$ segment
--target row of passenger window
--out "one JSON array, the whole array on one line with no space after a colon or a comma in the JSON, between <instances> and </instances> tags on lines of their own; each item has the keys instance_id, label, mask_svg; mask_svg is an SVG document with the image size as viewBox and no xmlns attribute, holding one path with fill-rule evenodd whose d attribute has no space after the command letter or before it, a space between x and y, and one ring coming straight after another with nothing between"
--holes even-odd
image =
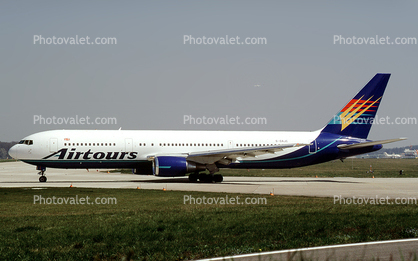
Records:
<instances>
[{"instance_id":1,"label":"row of passenger window","mask_svg":"<svg viewBox=\"0 0 418 261\"><path fill-rule=\"evenodd\" d=\"M116 146L116 143L64 143L64 146Z\"/></svg>"},{"instance_id":2,"label":"row of passenger window","mask_svg":"<svg viewBox=\"0 0 418 261\"><path fill-rule=\"evenodd\" d=\"M195 146L201 146L218 147L223 147L224 145L225 144L217 143L161 143L158 145L163 146Z\"/></svg>"},{"instance_id":3,"label":"row of passenger window","mask_svg":"<svg viewBox=\"0 0 418 261\"><path fill-rule=\"evenodd\" d=\"M258 147L273 146L277 144L275 144L238 144L235 146L244 147Z\"/></svg>"},{"instance_id":4,"label":"row of passenger window","mask_svg":"<svg viewBox=\"0 0 418 261\"><path fill-rule=\"evenodd\" d=\"M222 147L225 145L221 143L159 143L159 146L170 146L174 147L179 146L192 146L197 147L201 146L212 147ZM116 143L64 143L64 146L116 146ZM258 147L273 146L276 144L237 144L234 146L239 147ZM18 143L21 144L25 144L32 145L34 141L30 140L23 140ZM139 143L139 146L146 146L146 143ZM154 143L151 143L151 146L154 146Z\"/></svg>"},{"instance_id":5,"label":"row of passenger window","mask_svg":"<svg viewBox=\"0 0 418 261\"><path fill-rule=\"evenodd\" d=\"M218 147L222 147L225 145L221 143L161 143L158 145L163 146L201 146ZM258 147L273 146L277 144L275 144L237 144L234 146L239 147ZM138 145L142 146L146 146L146 143L141 143ZM154 146L153 144L150 146Z\"/></svg>"}]
</instances>

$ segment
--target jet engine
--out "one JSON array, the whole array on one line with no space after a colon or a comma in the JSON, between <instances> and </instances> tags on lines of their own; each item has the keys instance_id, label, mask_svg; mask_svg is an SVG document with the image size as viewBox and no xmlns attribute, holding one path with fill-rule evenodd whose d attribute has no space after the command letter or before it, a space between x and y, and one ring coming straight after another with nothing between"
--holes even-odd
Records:
<instances>
[{"instance_id":1,"label":"jet engine","mask_svg":"<svg viewBox=\"0 0 418 261\"><path fill-rule=\"evenodd\" d=\"M153 174L157 176L166 177L184 176L188 173L197 172L206 170L205 165L189 161L187 161L185 157L167 156L156 156L153 161Z\"/></svg>"}]
</instances>

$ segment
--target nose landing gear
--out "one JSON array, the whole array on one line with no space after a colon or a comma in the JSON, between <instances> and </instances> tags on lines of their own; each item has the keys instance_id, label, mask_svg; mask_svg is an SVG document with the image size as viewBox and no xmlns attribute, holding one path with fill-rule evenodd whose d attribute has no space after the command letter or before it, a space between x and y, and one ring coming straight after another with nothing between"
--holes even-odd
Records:
<instances>
[{"instance_id":1,"label":"nose landing gear","mask_svg":"<svg viewBox=\"0 0 418 261\"><path fill-rule=\"evenodd\" d=\"M39 177L39 182L45 182L47 181L47 177L44 174L45 170L46 172L46 167L41 166L37 166L37 170L39 170L41 171L37 174L41 175L41 177Z\"/></svg>"}]
</instances>

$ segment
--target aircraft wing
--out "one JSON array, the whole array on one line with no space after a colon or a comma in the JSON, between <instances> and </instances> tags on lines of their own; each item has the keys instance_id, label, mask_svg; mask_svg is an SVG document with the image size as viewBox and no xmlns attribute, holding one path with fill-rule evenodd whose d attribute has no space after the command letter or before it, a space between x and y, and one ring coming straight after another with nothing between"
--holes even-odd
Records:
<instances>
[{"instance_id":1,"label":"aircraft wing","mask_svg":"<svg viewBox=\"0 0 418 261\"><path fill-rule=\"evenodd\" d=\"M204 152L181 153L169 154L166 153L153 155L148 157L148 160L151 160L156 157L161 156L175 156L187 158L187 160L202 164L206 164L210 165L216 163L227 165L234 161L238 158L255 157L262 155L269 154L273 154L278 151L281 151L286 148L302 147L310 144L296 143L287 144L271 146L255 147L240 148L217 150L211 150Z\"/></svg>"},{"instance_id":2,"label":"aircraft wing","mask_svg":"<svg viewBox=\"0 0 418 261\"><path fill-rule=\"evenodd\" d=\"M395 139L392 139L376 141L364 142L360 143L348 144L341 144L337 146L340 149L354 149L367 147L376 145L390 143L399 141L406 140L406 138L399 138Z\"/></svg>"},{"instance_id":3,"label":"aircraft wing","mask_svg":"<svg viewBox=\"0 0 418 261\"><path fill-rule=\"evenodd\" d=\"M292 144L287 144L271 146L256 147L238 148L212 151L191 153L188 154L187 159L191 161L203 164L212 164L217 162L222 164L227 165L234 161L238 158L255 157L262 155L269 154L273 154L278 151L281 151L286 148L301 147L305 146L310 144L294 143L290 143Z\"/></svg>"}]
</instances>

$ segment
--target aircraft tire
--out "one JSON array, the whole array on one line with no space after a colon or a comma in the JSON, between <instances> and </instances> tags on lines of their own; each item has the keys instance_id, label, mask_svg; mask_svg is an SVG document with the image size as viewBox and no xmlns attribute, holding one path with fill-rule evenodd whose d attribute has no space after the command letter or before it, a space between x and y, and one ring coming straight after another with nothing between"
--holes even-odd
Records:
<instances>
[{"instance_id":1,"label":"aircraft tire","mask_svg":"<svg viewBox=\"0 0 418 261\"><path fill-rule=\"evenodd\" d=\"M199 178L199 174L197 173L191 173L189 176L189 181L192 182L197 182L198 178Z\"/></svg>"},{"instance_id":2,"label":"aircraft tire","mask_svg":"<svg viewBox=\"0 0 418 261\"><path fill-rule=\"evenodd\" d=\"M198 176L199 181L202 182L206 182L206 177L207 175L203 173L199 173Z\"/></svg>"},{"instance_id":3,"label":"aircraft tire","mask_svg":"<svg viewBox=\"0 0 418 261\"><path fill-rule=\"evenodd\" d=\"M223 176L220 174L215 174L213 177L213 181L217 183L219 183L223 181Z\"/></svg>"}]
</instances>

